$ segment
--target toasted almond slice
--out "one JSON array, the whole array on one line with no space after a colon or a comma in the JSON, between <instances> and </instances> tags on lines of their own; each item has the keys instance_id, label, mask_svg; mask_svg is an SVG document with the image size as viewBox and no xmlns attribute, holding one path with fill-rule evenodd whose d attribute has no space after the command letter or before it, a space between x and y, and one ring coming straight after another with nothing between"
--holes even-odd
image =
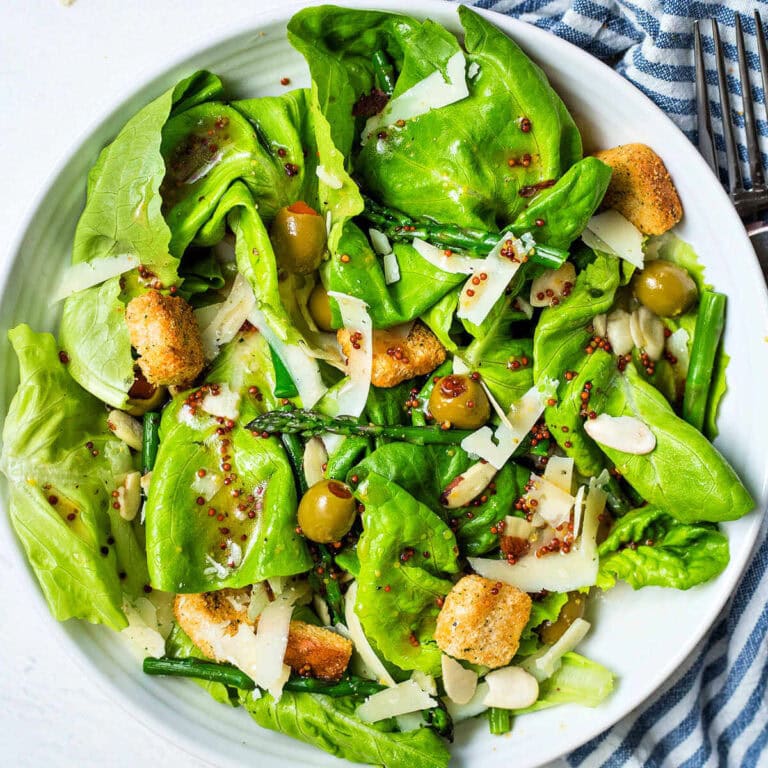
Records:
<instances>
[{"instance_id":1,"label":"toasted almond slice","mask_svg":"<svg viewBox=\"0 0 768 768\"><path fill-rule=\"evenodd\" d=\"M142 426L139 421L123 411L117 410L111 410L108 415L107 420L107 424L109 428L116 437L125 443L131 448L139 452L142 448Z\"/></svg>"},{"instance_id":2,"label":"toasted almond slice","mask_svg":"<svg viewBox=\"0 0 768 768\"><path fill-rule=\"evenodd\" d=\"M630 314L623 310L617 309L610 313L607 317L607 323L606 332L608 340L615 354L624 356L629 353L634 346L634 342L630 328Z\"/></svg>"},{"instance_id":3,"label":"toasted almond slice","mask_svg":"<svg viewBox=\"0 0 768 768\"><path fill-rule=\"evenodd\" d=\"M307 485L311 487L324 478L324 467L328 460L328 454L324 445L320 438L315 436L308 441L305 448L304 459L304 472Z\"/></svg>"},{"instance_id":4,"label":"toasted almond slice","mask_svg":"<svg viewBox=\"0 0 768 768\"><path fill-rule=\"evenodd\" d=\"M479 496L492 480L498 471L489 463L480 461L470 467L450 482L441 495L441 504L450 509L459 508Z\"/></svg>"},{"instance_id":5,"label":"toasted almond slice","mask_svg":"<svg viewBox=\"0 0 768 768\"><path fill-rule=\"evenodd\" d=\"M117 500L120 505L120 516L127 521L132 521L136 516L139 510L141 501L141 474L137 471L127 474L122 485L118 490L118 495Z\"/></svg>"},{"instance_id":6,"label":"toasted almond slice","mask_svg":"<svg viewBox=\"0 0 768 768\"><path fill-rule=\"evenodd\" d=\"M586 433L599 444L634 455L643 455L652 452L656 445L655 435L645 423L634 417L628 416L622 416L614 417L604 413L593 419L585 420L584 427Z\"/></svg>"},{"instance_id":7,"label":"toasted almond slice","mask_svg":"<svg viewBox=\"0 0 768 768\"><path fill-rule=\"evenodd\" d=\"M645 351L652 360L659 360L664 350L665 341L664 330L664 326L660 318L644 306L637 309L640 330L645 341L644 347Z\"/></svg>"},{"instance_id":8,"label":"toasted almond slice","mask_svg":"<svg viewBox=\"0 0 768 768\"><path fill-rule=\"evenodd\" d=\"M455 703L460 705L468 703L472 698L477 687L478 675L473 670L464 668L459 662L444 653L441 659L443 682L447 697Z\"/></svg>"},{"instance_id":9,"label":"toasted almond slice","mask_svg":"<svg viewBox=\"0 0 768 768\"><path fill-rule=\"evenodd\" d=\"M490 672L485 679L490 689L482 702L486 705L506 709L520 709L528 707L534 704L538 698L539 688L538 682L535 677L521 668L510 666Z\"/></svg>"},{"instance_id":10,"label":"toasted almond slice","mask_svg":"<svg viewBox=\"0 0 768 768\"><path fill-rule=\"evenodd\" d=\"M532 281L529 300L532 307L546 307L551 305L554 299L559 300L568 293L576 281L576 272L573 264L567 261L555 270L547 270Z\"/></svg>"}]
</instances>

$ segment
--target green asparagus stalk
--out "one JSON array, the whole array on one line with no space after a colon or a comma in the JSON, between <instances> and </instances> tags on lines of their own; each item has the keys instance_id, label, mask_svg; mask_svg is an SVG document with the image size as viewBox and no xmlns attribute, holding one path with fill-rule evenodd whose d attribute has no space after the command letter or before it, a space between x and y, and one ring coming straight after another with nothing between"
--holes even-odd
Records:
<instances>
[{"instance_id":1,"label":"green asparagus stalk","mask_svg":"<svg viewBox=\"0 0 768 768\"><path fill-rule=\"evenodd\" d=\"M146 412L143 418L142 453L142 468L144 475L153 469L159 447L159 427L161 415L157 412Z\"/></svg>"},{"instance_id":2,"label":"green asparagus stalk","mask_svg":"<svg viewBox=\"0 0 768 768\"><path fill-rule=\"evenodd\" d=\"M395 86L395 75L394 68L386 53L380 49L373 53L373 64L375 77L377 86L390 98L393 94Z\"/></svg>"},{"instance_id":3,"label":"green asparagus stalk","mask_svg":"<svg viewBox=\"0 0 768 768\"><path fill-rule=\"evenodd\" d=\"M703 428L716 357L725 321L726 295L706 290L701 294L688 372L686 379L682 413L684 419L698 430Z\"/></svg>"},{"instance_id":4,"label":"green asparagus stalk","mask_svg":"<svg viewBox=\"0 0 768 768\"><path fill-rule=\"evenodd\" d=\"M331 617L331 621L334 625L344 621L343 600L338 580L332 577L334 562L332 553L325 544L316 544L319 556L309 574L309 580L313 591L323 597L328 607ZM318 568L322 568L322 573L318 573Z\"/></svg>"},{"instance_id":5,"label":"green asparagus stalk","mask_svg":"<svg viewBox=\"0 0 768 768\"><path fill-rule=\"evenodd\" d=\"M246 674L232 665L207 661L196 658L174 658L166 657L160 658L146 657L143 663L143 671L149 675L189 677L219 683L242 690L254 690L256 686L253 680ZM314 678L292 677L284 684L285 691L319 693L333 697L351 696L367 697L383 689L381 684L353 676L334 682Z\"/></svg>"},{"instance_id":6,"label":"green asparagus stalk","mask_svg":"<svg viewBox=\"0 0 768 768\"><path fill-rule=\"evenodd\" d=\"M439 425L429 426L388 426L372 424L361 424L353 417L329 417L311 410L295 410L290 412L272 411L259 416L247 425L247 429L262 434L286 433L295 434L307 438L328 432L348 436L383 437L422 445L431 444L457 444L472 433L472 430L444 429Z\"/></svg>"},{"instance_id":7,"label":"green asparagus stalk","mask_svg":"<svg viewBox=\"0 0 768 768\"><path fill-rule=\"evenodd\" d=\"M427 221L415 221L401 213L384 207L366 198L366 206L363 216L388 236L389 240L410 242L415 238L423 239L442 246L459 248L479 256L487 255L498 243L501 234L470 228L464 228ZM530 261L543 267L556 269L568 258L568 252L562 249L537 243L530 255Z\"/></svg>"},{"instance_id":8,"label":"green asparagus stalk","mask_svg":"<svg viewBox=\"0 0 768 768\"><path fill-rule=\"evenodd\" d=\"M511 731L512 725L512 715L510 710L495 707L491 707L488 711L490 733L494 735L502 735Z\"/></svg>"}]
</instances>

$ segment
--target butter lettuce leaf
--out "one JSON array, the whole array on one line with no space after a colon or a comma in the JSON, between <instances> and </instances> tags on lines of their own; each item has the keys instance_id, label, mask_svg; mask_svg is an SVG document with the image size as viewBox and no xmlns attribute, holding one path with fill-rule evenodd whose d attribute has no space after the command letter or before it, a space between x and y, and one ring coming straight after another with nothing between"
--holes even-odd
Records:
<instances>
[{"instance_id":1,"label":"butter lettuce leaf","mask_svg":"<svg viewBox=\"0 0 768 768\"><path fill-rule=\"evenodd\" d=\"M360 563L356 610L366 634L386 660L405 670L416 669L439 676L441 667L441 652L433 638L436 617L439 611L438 600L446 595L453 583L441 575L458 572L456 539L448 526L432 511L397 485L375 473L370 473L357 487L356 496L363 505L363 532L356 547Z\"/></svg>"},{"instance_id":2,"label":"butter lettuce leaf","mask_svg":"<svg viewBox=\"0 0 768 768\"><path fill-rule=\"evenodd\" d=\"M441 738L427 727L403 733L395 732L394 720L387 720L376 723L365 723L356 716L355 709L359 701L352 698L332 698L325 695L284 691L278 702L268 693L255 700L248 692L241 692L241 704L261 727L280 732L310 744L338 757L355 762L398 768L447 768L450 757L448 750Z\"/></svg>"},{"instance_id":3,"label":"butter lettuce leaf","mask_svg":"<svg viewBox=\"0 0 768 768\"><path fill-rule=\"evenodd\" d=\"M10 518L54 617L60 620L80 618L119 630L128 625L122 610L123 596L137 597L148 580L145 559L136 522L126 522L113 507L112 494L127 473L134 470L135 460L127 446L111 434L103 405L74 381L60 358L54 338L49 334L38 334L22 324L8 334L19 360L20 385L12 401L4 428L0 466L10 484Z\"/></svg>"},{"instance_id":4,"label":"butter lettuce leaf","mask_svg":"<svg viewBox=\"0 0 768 768\"><path fill-rule=\"evenodd\" d=\"M628 582L635 590L648 585L686 589L714 578L722 572L729 562L728 540L715 525L703 523L683 524L657 507L647 506L629 513L615 523L609 535L599 548L600 566L598 585L604 589L612 587L619 579Z\"/></svg>"}]
</instances>

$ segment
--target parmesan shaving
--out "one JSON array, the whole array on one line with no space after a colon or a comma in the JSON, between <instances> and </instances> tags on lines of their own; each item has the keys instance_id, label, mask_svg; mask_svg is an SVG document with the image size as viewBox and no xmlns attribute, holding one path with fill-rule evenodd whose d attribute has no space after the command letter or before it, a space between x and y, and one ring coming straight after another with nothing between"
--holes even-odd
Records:
<instances>
[{"instance_id":1,"label":"parmesan shaving","mask_svg":"<svg viewBox=\"0 0 768 768\"><path fill-rule=\"evenodd\" d=\"M219 385L217 393L209 392L207 393L200 404L200 408L207 413L213 416L235 421L239 415L240 394L232 390L226 382Z\"/></svg>"},{"instance_id":2,"label":"parmesan shaving","mask_svg":"<svg viewBox=\"0 0 768 768\"><path fill-rule=\"evenodd\" d=\"M400 280L401 276L399 265L397 258L394 252L390 252L383 255L382 261L384 270L385 282L388 285L398 282Z\"/></svg>"},{"instance_id":3,"label":"parmesan shaving","mask_svg":"<svg viewBox=\"0 0 768 768\"><path fill-rule=\"evenodd\" d=\"M441 658L441 664L444 687L447 697L456 704L466 704L470 702L477 688L478 676L473 670L464 668L459 662L444 653Z\"/></svg>"},{"instance_id":4,"label":"parmesan shaving","mask_svg":"<svg viewBox=\"0 0 768 768\"><path fill-rule=\"evenodd\" d=\"M524 496L527 504L532 508L551 526L555 529L570 520L570 515L575 499L570 493L565 491L559 486L542 477L531 474L528 485L530 489Z\"/></svg>"},{"instance_id":5,"label":"parmesan shaving","mask_svg":"<svg viewBox=\"0 0 768 768\"><path fill-rule=\"evenodd\" d=\"M408 713L431 708L437 705L437 701L428 694L413 680L408 680L370 696L357 710L358 717L365 722L374 722Z\"/></svg>"},{"instance_id":6,"label":"parmesan shaving","mask_svg":"<svg viewBox=\"0 0 768 768\"><path fill-rule=\"evenodd\" d=\"M552 676L562 664L561 658L567 653L575 649L586 635L591 627L590 623L580 618L576 618L558 640L551 646L547 647L541 652L535 654L524 660L520 666L532 675L540 682Z\"/></svg>"},{"instance_id":7,"label":"parmesan shaving","mask_svg":"<svg viewBox=\"0 0 768 768\"><path fill-rule=\"evenodd\" d=\"M205 356L208 361L213 360L216 356L220 347L233 339L244 323L255 306L255 297L251 286L243 275L238 272L234 280L230 291L225 301L217 306L218 310L205 326L201 325L201 337ZM206 318L198 316L201 322Z\"/></svg>"},{"instance_id":8,"label":"parmesan shaving","mask_svg":"<svg viewBox=\"0 0 768 768\"><path fill-rule=\"evenodd\" d=\"M544 479L557 486L566 493L570 494L572 486L573 478L574 461L572 458L557 456L551 456L548 460L547 465L543 474Z\"/></svg>"},{"instance_id":9,"label":"parmesan shaving","mask_svg":"<svg viewBox=\"0 0 768 768\"><path fill-rule=\"evenodd\" d=\"M471 274L483 270L484 259L475 258L454 254L449 250L439 248L419 238L414 238L411 245L423 259L439 270L452 274Z\"/></svg>"},{"instance_id":10,"label":"parmesan shaving","mask_svg":"<svg viewBox=\"0 0 768 768\"><path fill-rule=\"evenodd\" d=\"M643 269L644 261L643 243L644 237L642 233L618 211L611 209L592 217L588 223L582 238L589 247L618 256L639 269Z\"/></svg>"},{"instance_id":11,"label":"parmesan shaving","mask_svg":"<svg viewBox=\"0 0 768 768\"><path fill-rule=\"evenodd\" d=\"M96 258L86 262L80 262L67 267L53 292L49 305L52 305L74 294L100 284L111 278L117 277L139 266L141 261L136 254L121 254L119 255Z\"/></svg>"}]
</instances>

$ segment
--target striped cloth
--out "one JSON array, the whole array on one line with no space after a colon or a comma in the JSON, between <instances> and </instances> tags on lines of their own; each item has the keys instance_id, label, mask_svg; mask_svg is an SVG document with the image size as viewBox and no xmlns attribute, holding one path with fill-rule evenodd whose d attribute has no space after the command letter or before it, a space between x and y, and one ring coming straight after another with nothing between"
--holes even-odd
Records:
<instances>
[{"instance_id":1,"label":"striped cloth","mask_svg":"<svg viewBox=\"0 0 768 768\"><path fill-rule=\"evenodd\" d=\"M711 631L672 680L650 700L612 728L557 762L561 765L593 767L696 768L714 766L768 766L768 524L764 523L758 548L738 588ZM473 5L503 12L550 31L612 64L665 111L693 142L696 137L692 20L714 18L719 21L725 54L729 59L729 90L738 125L743 129L740 88L737 75L734 27L735 12L742 13L755 100L765 104L765 94L759 84L759 67L752 10L761 9L764 23L768 22L768 3L743 0L700 2L693 0L512 0L479 0ZM717 97L714 48L709 24L702 25L710 96ZM720 166L725 167L721 111L712 104L712 115ZM757 115L763 143L763 165L768 167L768 124L763 113ZM742 161L746 159L743 130L737 134Z\"/></svg>"}]
</instances>

